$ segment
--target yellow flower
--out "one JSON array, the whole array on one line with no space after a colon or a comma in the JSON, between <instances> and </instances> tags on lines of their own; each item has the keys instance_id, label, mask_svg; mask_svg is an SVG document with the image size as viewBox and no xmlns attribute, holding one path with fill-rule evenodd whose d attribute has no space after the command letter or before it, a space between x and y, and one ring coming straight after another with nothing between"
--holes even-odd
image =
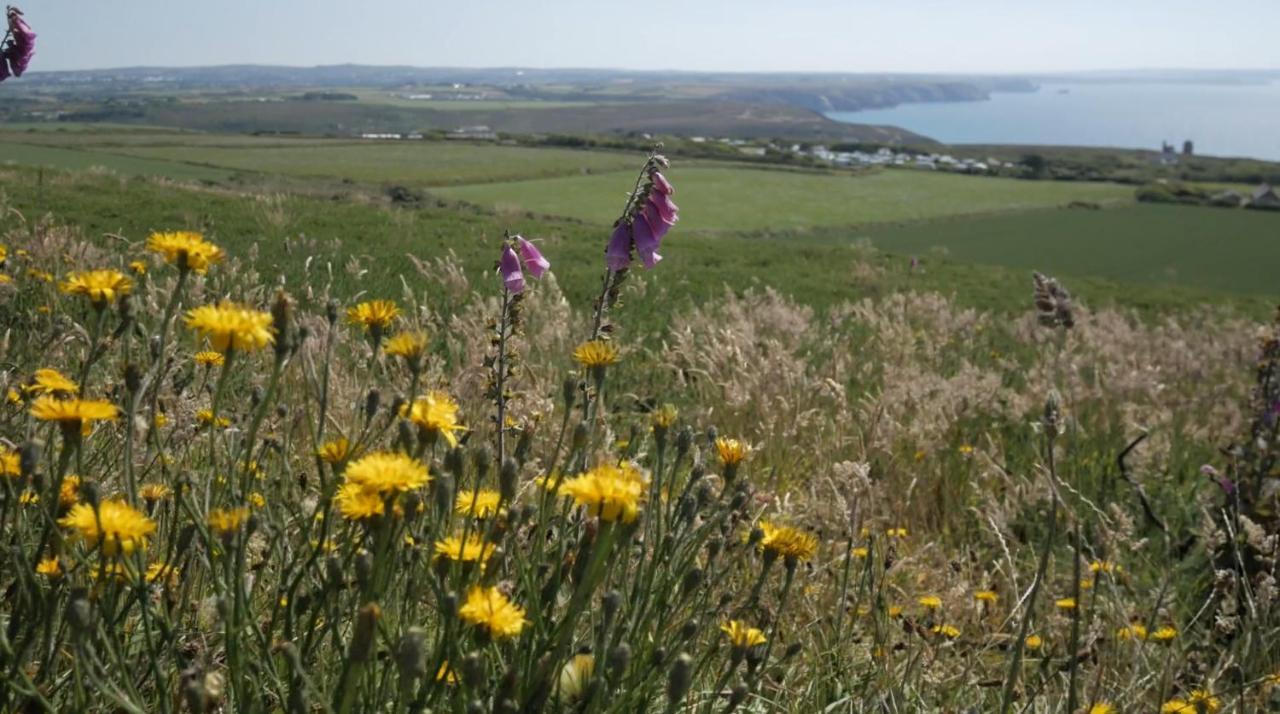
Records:
<instances>
[{"instance_id":1,"label":"yellow flower","mask_svg":"<svg viewBox=\"0 0 1280 714\"><path fill-rule=\"evenodd\" d=\"M974 593L975 600L986 603L995 604L998 600L998 596L996 592L989 590L984 590Z\"/></svg>"},{"instance_id":2,"label":"yellow flower","mask_svg":"<svg viewBox=\"0 0 1280 714\"><path fill-rule=\"evenodd\" d=\"M21 477L21 458L18 452L11 450L0 444L0 475L16 477Z\"/></svg>"},{"instance_id":3,"label":"yellow flower","mask_svg":"<svg viewBox=\"0 0 1280 714\"><path fill-rule=\"evenodd\" d=\"M147 267L146 263L140 260L130 261L128 266L132 272L138 275L145 275L147 272Z\"/></svg>"},{"instance_id":4,"label":"yellow flower","mask_svg":"<svg viewBox=\"0 0 1280 714\"><path fill-rule=\"evenodd\" d=\"M28 276L36 280L43 282L53 282L54 277L51 273L34 268L30 268L26 271Z\"/></svg>"},{"instance_id":5,"label":"yellow flower","mask_svg":"<svg viewBox=\"0 0 1280 714\"><path fill-rule=\"evenodd\" d=\"M908 537L908 530L904 527L898 527L894 528L887 528L886 533L887 537L892 538L898 538L900 539Z\"/></svg>"},{"instance_id":6,"label":"yellow flower","mask_svg":"<svg viewBox=\"0 0 1280 714\"><path fill-rule=\"evenodd\" d=\"M365 456L349 464L345 472L346 482L381 495L408 491L424 487L430 480L427 467L417 460L405 454L386 452L377 452Z\"/></svg>"},{"instance_id":7,"label":"yellow flower","mask_svg":"<svg viewBox=\"0 0 1280 714\"><path fill-rule=\"evenodd\" d=\"M345 483L339 489L335 497L335 502L342 516L348 520L365 520L380 516L384 513L385 505L383 497L376 492L365 488L358 484L352 483Z\"/></svg>"},{"instance_id":8,"label":"yellow flower","mask_svg":"<svg viewBox=\"0 0 1280 714\"><path fill-rule=\"evenodd\" d=\"M211 510L207 517L208 526L217 534L223 536L235 534L249 518L249 510L246 506L226 509L219 508Z\"/></svg>"},{"instance_id":9,"label":"yellow flower","mask_svg":"<svg viewBox=\"0 0 1280 714\"><path fill-rule=\"evenodd\" d=\"M215 426L218 428L225 428L231 425L230 419L223 417L215 417L211 409L202 409L197 412L196 416L198 423L204 426Z\"/></svg>"},{"instance_id":10,"label":"yellow flower","mask_svg":"<svg viewBox=\"0 0 1280 714\"><path fill-rule=\"evenodd\" d=\"M39 503L40 499L38 494L28 488L20 494L19 501L20 505L35 505Z\"/></svg>"},{"instance_id":11,"label":"yellow flower","mask_svg":"<svg viewBox=\"0 0 1280 714\"><path fill-rule=\"evenodd\" d=\"M35 569L36 573L44 576L51 580L55 580L61 578L63 573L58 557L44 558L38 563Z\"/></svg>"},{"instance_id":12,"label":"yellow flower","mask_svg":"<svg viewBox=\"0 0 1280 714\"><path fill-rule=\"evenodd\" d=\"M559 674L556 693L560 700L566 702L575 701L582 697L594 673L594 656L589 654L577 654L563 666Z\"/></svg>"},{"instance_id":13,"label":"yellow flower","mask_svg":"<svg viewBox=\"0 0 1280 714\"><path fill-rule=\"evenodd\" d=\"M720 437L715 440L714 445L717 451L720 461L726 466L735 466L741 463L747 456L750 452L750 448L738 440L730 438Z\"/></svg>"},{"instance_id":14,"label":"yellow flower","mask_svg":"<svg viewBox=\"0 0 1280 714\"><path fill-rule=\"evenodd\" d=\"M1210 693L1204 690L1196 689L1185 699L1175 698L1164 703L1160 710L1161 714L1211 714L1221 709L1221 702Z\"/></svg>"},{"instance_id":15,"label":"yellow flower","mask_svg":"<svg viewBox=\"0 0 1280 714\"><path fill-rule=\"evenodd\" d=\"M251 492L248 496L247 501L248 499L249 504L255 508L263 508L266 504L265 496L259 492Z\"/></svg>"},{"instance_id":16,"label":"yellow flower","mask_svg":"<svg viewBox=\"0 0 1280 714\"><path fill-rule=\"evenodd\" d=\"M166 563L160 562L149 565L144 576L146 582L150 583L161 582L171 587L176 584L180 573L180 569Z\"/></svg>"},{"instance_id":17,"label":"yellow flower","mask_svg":"<svg viewBox=\"0 0 1280 714\"><path fill-rule=\"evenodd\" d=\"M19 404L22 400L22 396L14 389L11 388L6 391L6 401L10 404Z\"/></svg>"},{"instance_id":18,"label":"yellow flower","mask_svg":"<svg viewBox=\"0 0 1280 714\"><path fill-rule=\"evenodd\" d=\"M77 475L66 475L63 480L60 487L59 498L59 504L64 507L68 507L75 504L79 499L79 488L81 484L81 478Z\"/></svg>"},{"instance_id":19,"label":"yellow flower","mask_svg":"<svg viewBox=\"0 0 1280 714\"><path fill-rule=\"evenodd\" d=\"M896 619L902 615L903 610L902 606L896 605L892 605L887 608L887 613L890 618Z\"/></svg>"},{"instance_id":20,"label":"yellow flower","mask_svg":"<svg viewBox=\"0 0 1280 714\"><path fill-rule=\"evenodd\" d=\"M412 404L402 407L402 414L421 429L431 434L442 435L450 447L457 447L457 438L455 432L466 431L458 420L459 405L446 393L439 391L434 391L415 400Z\"/></svg>"},{"instance_id":21,"label":"yellow flower","mask_svg":"<svg viewBox=\"0 0 1280 714\"><path fill-rule=\"evenodd\" d=\"M767 639L761 630L747 625L743 622L738 620L730 620L721 625L721 631L725 633L733 647L737 649L746 649L766 643Z\"/></svg>"},{"instance_id":22,"label":"yellow flower","mask_svg":"<svg viewBox=\"0 0 1280 714\"><path fill-rule=\"evenodd\" d=\"M437 558L443 558L458 562L488 562L495 549L495 544L487 543L479 534L473 533L468 535L465 541L459 536L450 536L435 542L434 549Z\"/></svg>"},{"instance_id":23,"label":"yellow flower","mask_svg":"<svg viewBox=\"0 0 1280 714\"><path fill-rule=\"evenodd\" d=\"M1119 572L1122 570L1120 566L1109 561L1095 560L1090 564L1089 568L1092 573L1108 573Z\"/></svg>"},{"instance_id":24,"label":"yellow flower","mask_svg":"<svg viewBox=\"0 0 1280 714\"><path fill-rule=\"evenodd\" d=\"M970 456L974 451L974 447L967 444L962 444L958 449L959 454L963 456Z\"/></svg>"},{"instance_id":25,"label":"yellow flower","mask_svg":"<svg viewBox=\"0 0 1280 714\"><path fill-rule=\"evenodd\" d=\"M425 332L419 331L411 331L400 333L388 339L384 346L384 352L389 355L400 357L411 362L420 358L426 350L428 338Z\"/></svg>"},{"instance_id":26,"label":"yellow flower","mask_svg":"<svg viewBox=\"0 0 1280 714\"><path fill-rule=\"evenodd\" d=\"M242 351L255 351L274 343L275 338L271 314L245 306L225 301L216 305L207 305L194 308L188 312L185 321L187 326L201 336L207 338L213 350L224 353L231 350Z\"/></svg>"},{"instance_id":27,"label":"yellow flower","mask_svg":"<svg viewBox=\"0 0 1280 714\"><path fill-rule=\"evenodd\" d=\"M858 546L853 548L851 552L853 556L860 559L866 559L869 555L869 551L868 547L862 546Z\"/></svg>"},{"instance_id":28,"label":"yellow flower","mask_svg":"<svg viewBox=\"0 0 1280 714\"><path fill-rule=\"evenodd\" d=\"M194 362L199 366L208 368L217 367L222 367L225 363L225 356L221 353L216 351L206 350L197 352L194 356Z\"/></svg>"},{"instance_id":29,"label":"yellow flower","mask_svg":"<svg viewBox=\"0 0 1280 714\"><path fill-rule=\"evenodd\" d=\"M79 272L70 274L60 288L63 293L71 295L81 295L87 297L95 307L102 307L131 292L133 284L128 277L116 270L104 269Z\"/></svg>"},{"instance_id":30,"label":"yellow flower","mask_svg":"<svg viewBox=\"0 0 1280 714\"><path fill-rule=\"evenodd\" d=\"M156 528L155 523L141 512L119 499L101 501L97 513L90 504L82 503L73 506L65 517L57 521L61 526L75 530L78 537L92 547L101 544L102 553L109 556L122 552L130 553L136 548L145 548L147 538Z\"/></svg>"},{"instance_id":31,"label":"yellow flower","mask_svg":"<svg viewBox=\"0 0 1280 714\"><path fill-rule=\"evenodd\" d=\"M162 413L157 413L154 418L153 425L157 428L162 428L168 425L169 421L168 416Z\"/></svg>"},{"instance_id":32,"label":"yellow flower","mask_svg":"<svg viewBox=\"0 0 1280 714\"><path fill-rule=\"evenodd\" d=\"M1077 608L1077 603L1075 599L1070 597L1062 598L1055 601L1055 606L1060 609L1065 610L1073 610Z\"/></svg>"},{"instance_id":33,"label":"yellow flower","mask_svg":"<svg viewBox=\"0 0 1280 714\"><path fill-rule=\"evenodd\" d=\"M673 425L678 417L678 411L674 405L670 404L665 404L651 413L651 420L652 424L655 428L668 429Z\"/></svg>"},{"instance_id":34,"label":"yellow flower","mask_svg":"<svg viewBox=\"0 0 1280 714\"><path fill-rule=\"evenodd\" d=\"M1116 714L1115 708L1110 704L1106 702L1097 702L1092 705L1088 711L1088 714Z\"/></svg>"},{"instance_id":35,"label":"yellow flower","mask_svg":"<svg viewBox=\"0 0 1280 714\"><path fill-rule=\"evenodd\" d=\"M337 464L346 459L349 454L349 441L343 437L322 444L317 450L317 455L323 462L331 464Z\"/></svg>"},{"instance_id":36,"label":"yellow flower","mask_svg":"<svg viewBox=\"0 0 1280 714\"><path fill-rule=\"evenodd\" d=\"M177 232L159 232L151 234L147 243L148 250L160 254L166 262L176 265L180 268L186 268L200 274L205 274L212 263L220 262L224 256L222 250L215 245L206 241L202 234L196 232L181 231Z\"/></svg>"},{"instance_id":37,"label":"yellow flower","mask_svg":"<svg viewBox=\"0 0 1280 714\"><path fill-rule=\"evenodd\" d=\"M376 330L380 335L382 330L391 324L400 313L398 306L391 300L372 300L360 303L348 309L347 314L348 321L353 324L362 326L367 330Z\"/></svg>"},{"instance_id":38,"label":"yellow flower","mask_svg":"<svg viewBox=\"0 0 1280 714\"><path fill-rule=\"evenodd\" d=\"M636 520L645 494L646 477L638 468L629 463L615 465L606 463L596 467L578 477L566 480L561 484L560 491L564 496L574 499L578 505L588 508L590 514L606 521L620 521L630 523Z\"/></svg>"},{"instance_id":39,"label":"yellow flower","mask_svg":"<svg viewBox=\"0 0 1280 714\"><path fill-rule=\"evenodd\" d=\"M48 368L42 368L35 371L32 379L32 383L24 388L26 392L39 395L40 394L69 395L78 393L79 387L76 382L54 369Z\"/></svg>"},{"instance_id":40,"label":"yellow flower","mask_svg":"<svg viewBox=\"0 0 1280 714\"><path fill-rule=\"evenodd\" d=\"M488 489L479 489L469 492L460 492L457 496L455 502L455 512L459 515L470 515L476 518L484 519L499 513L500 492Z\"/></svg>"},{"instance_id":41,"label":"yellow flower","mask_svg":"<svg viewBox=\"0 0 1280 714\"><path fill-rule=\"evenodd\" d=\"M935 595L928 595L917 598L917 602L922 606L929 609L937 609L941 608L942 604L941 598Z\"/></svg>"},{"instance_id":42,"label":"yellow flower","mask_svg":"<svg viewBox=\"0 0 1280 714\"><path fill-rule=\"evenodd\" d=\"M459 680L458 676L446 659L441 664L437 672L436 681L452 685L457 683Z\"/></svg>"},{"instance_id":43,"label":"yellow flower","mask_svg":"<svg viewBox=\"0 0 1280 714\"><path fill-rule=\"evenodd\" d=\"M1042 638L1036 634L1031 634L1025 638L1024 644L1027 649L1032 651L1039 650L1043 644Z\"/></svg>"},{"instance_id":44,"label":"yellow flower","mask_svg":"<svg viewBox=\"0 0 1280 714\"><path fill-rule=\"evenodd\" d=\"M466 601L458 610L459 617L465 622L487 629L492 638L519 636L526 622L524 610L513 603L496 587L477 587L472 588L467 595Z\"/></svg>"},{"instance_id":45,"label":"yellow flower","mask_svg":"<svg viewBox=\"0 0 1280 714\"><path fill-rule=\"evenodd\" d=\"M1146 640L1148 636L1148 631L1146 627L1139 623L1132 623L1131 625L1121 628L1117 631L1117 638L1122 641L1126 641L1131 639L1138 640Z\"/></svg>"},{"instance_id":46,"label":"yellow flower","mask_svg":"<svg viewBox=\"0 0 1280 714\"><path fill-rule=\"evenodd\" d=\"M777 556L781 556L790 561L807 560L816 553L818 543L816 536L793 527L782 525L775 525L767 521L760 521L759 527L763 535L758 547L762 552L771 553Z\"/></svg>"},{"instance_id":47,"label":"yellow flower","mask_svg":"<svg viewBox=\"0 0 1280 714\"><path fill-rule=\"evenodd\" d=\"M82 425L95 421L116 419L119 409L112 403L102 400L86 400L76 399L62 400L46 395L38 398L32 404L31 413L35 418L44 421L55 421L72 425Z\"/></svg>"},{"instance_id":48,"label":"yellow flower","mask_svg":"<svg viewBox=\"0 0 1280 714\"><path fill-rule=\"evenodd\" d=\"M934 634L939 634L949 639L954 639L960 636L961 632L958 628L953 625L947 624L943 624L939 625L936 625L929 630Z\"/></svg>"},{"instance_id":49,"label":"yellow flower","mask_svg":"<svg viewBox=\"0 0 1280 714\"><path fill-rule=\"evenodd\" d=\"M150 503L154 503L167 497L171 491L169 487L163 484L152 483L143 485L141 491L141 495L144 500Z\"/></svg>"},{"instance_id":50,"label":"yellow flower","mask_svg":"<svg viewBox=\"0 0 1280 714\"><path fill-rule=\"evenodd\" d=\"M573 358L582 366L591 369L598 369L616 364L619 360L619 351L613 343L602 340L592 340L580 344L574 349Z\"/></svg>"},{"instance_id":51,"label":"yellow flower","mask_svg":"<svg viewBox=\"0 0 1280 714\"><path fill-rule=\"evenodd\" d=\"M1166 625L1159 628L1150 635L1151 639L1161 642L1169 642L1176 638L1178 634L1178 630L1171 626Z\"/></svg>"}]
</instances>

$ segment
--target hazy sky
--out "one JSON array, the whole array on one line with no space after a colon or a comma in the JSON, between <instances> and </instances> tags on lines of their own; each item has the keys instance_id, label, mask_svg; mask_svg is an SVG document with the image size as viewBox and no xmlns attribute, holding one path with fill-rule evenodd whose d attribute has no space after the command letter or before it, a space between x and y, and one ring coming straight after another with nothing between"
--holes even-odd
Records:
<instances>
[{"instance_id":1,"label":"hazy sky","mask_svg":"<svg viewBox=\"0 0 1280 714\"><path fill-rule=\"evenodd\" d=\"M34 69L71 69L146 65L179 66L242 63L306 65L347 63L452 66L604 67L641 69L968 72L1027 72L1111 68L1280 68L1280 0L1234 0L1224 3L1184 0L654 0L623 3L610 0L353 0L26 0L22 4L41 41Z\"/></svg>"}]
</instances>

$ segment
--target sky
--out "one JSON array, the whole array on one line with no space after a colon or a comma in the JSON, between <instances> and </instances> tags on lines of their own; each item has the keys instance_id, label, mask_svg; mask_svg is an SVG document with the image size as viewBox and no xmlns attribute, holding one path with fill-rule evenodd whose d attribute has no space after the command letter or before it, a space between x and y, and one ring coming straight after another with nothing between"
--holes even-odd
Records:
<instances>
[{"instance_id":1,"label":"sky","mask_svg":"<svg viewBox=\"0 0 1280 714\"><path fill-rule=\"evenodd\" d=\"M1280 0L1237 0L1222 4L1193 0L655 0L623 3L607 0L183 0L19 0L39 39L39 69L53 70L140 66L192 66L247 63L303 66L348 63L390 65L481 67L503 66L756 71L1031 73L1102 69L1179 68L1280 68Z\"/></svg>"}]
</instances>

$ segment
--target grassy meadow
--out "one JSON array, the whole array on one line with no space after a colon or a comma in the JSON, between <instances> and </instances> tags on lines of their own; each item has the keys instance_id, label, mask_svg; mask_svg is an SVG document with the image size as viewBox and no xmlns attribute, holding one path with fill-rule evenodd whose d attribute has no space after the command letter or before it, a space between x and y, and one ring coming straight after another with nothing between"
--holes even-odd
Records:
<instances>
[{"instance_id":1,"label":"grassy meadow","mask_svg":"<svg viewBox=\"0 0 1280 714\"><path fill-rule=\"evenodd\" d=\"M26 154L0 169L0 583L0 711L764 713L966 711L1065 713L1264 711L1280 705L1280 594L1276 587L1280 459L1280 324L1264 267L1280 260L1274 214L1132 204L1132 188L1106 184L1016 181L902 171L847 174L780 171L593 152L427 143L290 145L278 138L107 134L54 147L4 138ZM613 222L660 192L659 168L675 187L680 214L653 269L607 270L603 256ZM552 267L544 277L508 232L529 237ZM390 183L423 189L421 201L392 203L381 190ZM223 175L171 174L168 168L256 174L252 185ZM81 155L115 157L121 165L75 163Z\"/></svg>"}]
</instances>

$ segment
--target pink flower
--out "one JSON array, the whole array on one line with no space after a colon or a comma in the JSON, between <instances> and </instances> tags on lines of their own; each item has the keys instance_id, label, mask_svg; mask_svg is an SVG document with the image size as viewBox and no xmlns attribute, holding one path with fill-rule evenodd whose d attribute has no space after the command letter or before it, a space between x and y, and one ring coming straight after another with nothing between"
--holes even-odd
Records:
<instances>
[{"instance_id":1,"label":"pink flower","mask_svg":"<svg viewBox=\"0 0 1280 714\"><path fill-rule=\"evenodd\" d=\"M650 173L651 178L654 186L658 191L666 195L670 195L674 193L674 188L664 176L659 172L655 170Z\"/></svg>"},{"instance_id":2,"label":"pink flower","mask_svg":"<svg viewBox=\"0 0 1280 714\"><path fill-rule=\"evenodd\" d=\"M34 54L36 35L22 17L22 13L17 7L9 7L7 12L8 32L11 37L10 41L0 52L0 66L7 65L13 76L21 76L26 70ZM4 79L4 74L0 74L0 80Z\"/></svg>"},{"instance_id":3,"label":"pink flower","mask_svg":"<svg viewBox=\"0 0 1280 714\"><path fill-rule=\"evenodd\" d=\"M505 244L500 258L499 269L506 289L512 293L517 294L523 292L525 286L519 260L515 252L509 244Z\"/></svg>"},{"instance_id":4,"label":"pink flower","mask_svg":"<svg viewBox=\"0 0 1280 714\"><path fill-rule=\"evenodd\" d=\"M663 259L658 252L663 237L678 220L678 207L670 197L675 189L660 172L653 170L649 174L650 182L646 202L635 207L633 213L619 222L611 236L606 252L606 263L610 271L617 272L629 267L633 248L647 269L653 267Z\"/></svg>"},{"instance_id":5,"label":"pink flower","mask_svg":"<svg viewBox=\"0 0 1280 714\"><path fill-rule=\"evenodd\" d=\"M516 236L519 253L526 269L536 278L540 279L550 267L550 262L545 258L534 244L521 236Z\"/></svg>"},{"instance_id":6,"label":"pink flower","mask_svg":"<svg viewBox=\"0 0 1280 714\"><path fill-rule=\"evenodd\" d=\"M631 247L632 241L630 227L627 223L621 222L615 228L608 245L606 252L606 261L609 271L616 272L626 269L630 265L631 257Z\"/></svg>"},{"instance_id":7,"label":"pink flower","mask_svg":"<svg viewBox=\"0 0 1280 714\"><path fill-rule=\"evenodd\" d=\"M655 230L646 210L646 212L636 216L632 225L632 235L636 250L646 268L653 268L663 258L656 252L660 245L662 234ZM657 225L665 227L664 223L658 220Z\"/></svg>"},{"instance_id":8,"label":"pink flower","mask_svg":"<svg viewBox=\"0 0 1280 714\"><path fill-rule=\"evenodd\" d=\"M658 191L654 191L650 193L649 201L650 205L657 211L663 222L669 225L674 225L678 220L678 207L671 198L669 194Z\"/></svg>"}]
</instances>

